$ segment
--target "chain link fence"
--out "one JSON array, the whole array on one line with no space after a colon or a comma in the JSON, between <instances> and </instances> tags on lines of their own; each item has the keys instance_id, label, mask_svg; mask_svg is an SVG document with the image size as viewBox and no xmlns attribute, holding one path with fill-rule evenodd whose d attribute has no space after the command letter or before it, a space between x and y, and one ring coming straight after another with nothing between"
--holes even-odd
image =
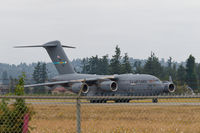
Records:
<instances>
[{"instance_id":1,"label":"chain link fence","mask_svg":"<svg viewBox=\"0 0 200 133\"><path fill-rule=\"evenodd\" d=\"M33 96L0 96L0 133L27 133L28 131L32 133L83 133L170 133L187 133L189 132L196 133L200 132L200 95L193 95L189 96L149 96L127 97L86 97L82 96L78 97L74 96ZM158 99L158 103L152 103L152 99ZM107 100L107 103L103 102Z\"/></svg>"}]
</instances>

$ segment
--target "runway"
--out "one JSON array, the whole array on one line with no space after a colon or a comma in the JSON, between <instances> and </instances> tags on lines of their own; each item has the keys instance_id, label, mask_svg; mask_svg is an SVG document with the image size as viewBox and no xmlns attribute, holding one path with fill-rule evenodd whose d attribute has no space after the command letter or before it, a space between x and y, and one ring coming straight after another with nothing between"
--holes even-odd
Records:
<instances>
[{"instance_id":1,"label":"runway","mask_svg":"<svg viewBox=\"0 0 200 133\"><path fill-rule=\"evenodd\" d=\"M129 101L131 102L127 103L116 103L112 100L110 99L104 98L104 100L108 99L107 103L91 103L88 101L92 99L81 98L80 101L81 105L91 105L91 106L95 105L102 106L102 105L109 106L147 106L199 106L200 104L200 97L198 96L171 96L169 97L158 97L158 103L152 103L152 97L148 97L148 99L134 99ZM27 97L21 97L25 99L26 104L39 105L76 105L76 98L70 97L69 96L66 100L65 97ZM15 101L15 97L9 97L11 98L8 102L9 104L13 104ZM126 98L122 98L120 99L124 99ZM1 99L0 101L1 103Z\"/></svg>"},{"instance_id":2,"label":"runway","mask_svg":"<svg viewBox=\"0 0 200 133\"><path fill-rule=\"evenodd\" d=\"M141 100L142 101L132 101L129 103L116 103L112 101L112 102L110 101L106 103L91 103L88 101L83 101L82 100L81 105L94 106L94 105L97 106L112 106L110 105L115 106L140 106L138 105L145 106L200 106L200 102L195 101L181 102L175 102L177 101L171 102L163 102L153 103L149 101L150 102L145 102ZM56 101L48 100L36 100L32 101L30 100L26 100L27 105L28 104L39 105L76 105L76 101L60 101L58 100L59 101L54 100Z\"/></svg>"}]
</instances>

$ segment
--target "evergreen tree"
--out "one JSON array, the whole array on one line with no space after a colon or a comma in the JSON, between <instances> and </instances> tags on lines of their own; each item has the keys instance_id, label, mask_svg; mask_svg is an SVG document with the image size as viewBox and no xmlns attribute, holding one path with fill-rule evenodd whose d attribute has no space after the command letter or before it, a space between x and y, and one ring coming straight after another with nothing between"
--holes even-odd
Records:
<instances>
[{"instance_id":1,"label":"evergreen tree","mask_svg":"<svg viewBox=\"0 0 200 133\"><path fill-rule=\"evenodd\" d=\"M97 55L94 57L93 55L90 59L89 57L89 63L90 69L89 74L99 74L100 73L99 70L99 66L98 68L99 63L99 59Z\"/></svg>"},{"instance_id":2,"label":"evergreen tree","mask_svg":"<svg viewBox=\"0 0 200 133\"><path fill-rule=\"evenodd\" d=\"M35 67L33 74L34 75L32 75L35 82L36 83L44 83L47 79L47 72L46 65L44 62L43 64L39 62L38 63ZM45 87L41 86L42 87L35 87L34 89L34 93L45 93Z\"/></svg>"},{"instance_id":3,"label":"evergreen tree","mask_svg":"<svg viewBox=\"0 0 200 133\"><path fill-rule=\"evenodd\" d=\"M0 104L0 133L20 133L25 132L29 133L30 132L29 128L28 131L23 131L24 127L23 125L27 124L24 119L26 115L27 116L29 117L29 121L31 120L33 113L34 115L32 108L31 108L26 104L25 99L21 98L15 98L17 99L13 101L15 102L11 104L10 103L8 98L2 98ZM15 88L15 95L18 96L23 96L24 94L25 73L23 75L19 77L18 83Z\"/></svg>"},{"instance_id":4,"label":"evergreen tree","mask_svg":"<svg viewBox=\"0 0 200 133\"><path fill-rule=\"evenodd\" d=\"M131 65L129 61L129 58L127 53L125 53L125 56L123 58L122 71L122 73L132 73L133 72L132 69Z\"/></svg>"},{"instance_id":5,"label":"evergreen tree","mask_svg":"<svg viewBox=\"0 0 200 133\"><path fill-rule=\"evenodd\" d=\"M41 77L40 72L41 64L42 63L38 62L34 69L33 76L33 80L34 78L35 83L43 83L41 81ZM44 88L41 87L34 87L33 91L34 95L36 92L36 94L40 93L40 90Z\"/></svg>"},{"instance_id":6,"label":"evergreen tree","mask_svg":"<svg viewBox=\"0 0 200 133\"><path fill-rule=\"evenodd\" d=\"M167 62L168 66L167 67L167 74L166 75L167 77L172 76L173 72L172 73L172 68L173 62L172 61L172 57L169 57L168 61Z\"/></svg>"},{"instance_id":7,"label":"evergreen tree","mask_svg":"<svg viewBox=\"0 0 200 133\"><path fill-rule=\"evenodd\" d=\"M176 80L176 76L177 72L176 64L172 62L172 57L169 57L168 61L167 62L168 65L166 71L167 69L167 73L166 73L163 71L165 73L165 77L168 78L169 78L170 75L174 81Z\"/></svg>"},{"instance_id":8,"label":"evergreen tree","mask_svg":"<svg viewBox=\"0 0 200 133\"><path fill-rule=\"evenodd\" d=\"M134 72L137 74L142 74L143 72L143 67L141 65L141 61L136 61L134 64Z\"/></svg>"},{"instance_id":9,"label":"evergreen tree","mask_svg":"<svg viewBox=\"0 0 200 133\"><path fill-rule=\"evenodd\" d=\"M199 84L200 82L200 64L196 64L196 70L198 81Z\"/></svg>"},{"instance_id":10,"label":"evergreen tree","mask_svg":"<svg viewBox=\"0 0 200 133\"><path fill-rule=\"evenodd\" d=\"M120 64L121 56L121 51L119 47L118 46L117 44L115 51L115 55L113 55L111 61L110 60L109 70L110 74L121 74L121 62Z\"/></svg>"},{"instance_id":11,"label":"evergreen tree","mask_svg":"<svg viewBox=\"0 0 200 133\"><path fill-rule=\"evenodd\" d=\"M108 55L107 55L103 56L103 57L99 59L98 68L100 76L101 75L107 75L108 74L109 64L108 59Z\"/></svg>"},{"instance_id":12,"label":"evergreen tree","mask_svg":"<svg viewBox=\"0 0 200 133\"><path fill-rule=\"evenodd\" d=\"M156 57L154 53L152 53L150 57L148 59L145 65L144 66L144 73L156 76L157 77L161 77L162 69L162 67L160 63L159 64L159 59Z\"/></svg>"},{"instance_id":13,"label":"evergreen tree","mask_svg":"<svg viewBox=\"0 0 200 133\"><path fill-rule=\"evenodd\" d=\"M186 71L182 64L181 64L178 69L177 72L177 81L178 85L184 85L186 78Z\"/></svg>"},{"instance_id":14,"label":"evergreen tree","mask_svg":"<svg viewBox=\"0 0 200 133\"><path fill-rule=\"evenodd\" d=\"M197 75L195 71L195 59L191 54L187 60L186 69L186 81L187 83L193 90L198 91L198 84Z\"/></svg>"},{"instance_id":15,"label":"evergreen tree","mask_svg":"<svg viewBox=\"0 0 200 133\"><path fill-rule=\"evenodd\" d=\"M168 76L171 76L174 81L175 82L176 82L177 76L177 67L175 63L174 62L171 70L171 74Z\"/></svg>"},{"instance_id":16,"label":"evergreen tree","mask_svg":"<svg viewBox=\"0 0 200 133\"><path fill-rule=\"evenodd\" d=\"M2 82L4 85L8 85L9 83L7 71L4 71L2 75Z\"/></svg>"},{"instance_id":17,"label":"evergreen tree","mask_svg":"<svg viewBox=\"0 0 200 133\"><path fill-rule=\"evenodd\" d=\"M40 72L41 64L42 63L38 62L34 69L33 75L32 75L35 82L36 83L42 83L41 80L40 75L41 77Z\"/></svg>"},{"instance_id":18,"label":"evergreen tree","mask_svg":"<svg viewBox=\"0 0 200 133\"><path fill-rule=\"evenodd\" d=\"M13 93L15 92L15 87L17 83L17 79L12 78L12 76L10 76L9 79L9 84L10 92Z\"/></svg>"},{"instance_id":19,"label":"evergreen tree","mask_svg":"<svg viewBox=\"0 0 200 133\"><path fill-rule=\"evenodd\" d=\"M89 59L87 58L83 58L82 63L82 72L81 73L85 74L89 73Z\"/></svg>"},{"instance_id":20,"label":"evergreen tree","mask_svg":"<svg viewBox=\"0 0 200 133\"><path fill-rule=\"evenodd\" d=\"M169 57L169 58L167 62L168 64L168 68L171 69L172 67L172 57Z\"/></svg>"},{"instance_id":21,"label":"evergreen tree","mask_svg":"<svg viewBox=\"0 0 200 133\"><path fill-rule=\"evenodd\" d=\"M46 63L44 63L42 64L40 70L41 68L41 79L42 81L40 82L45 83L43 82L47 81L48 77L47 72Z\"/></svg>"}]
</instances>

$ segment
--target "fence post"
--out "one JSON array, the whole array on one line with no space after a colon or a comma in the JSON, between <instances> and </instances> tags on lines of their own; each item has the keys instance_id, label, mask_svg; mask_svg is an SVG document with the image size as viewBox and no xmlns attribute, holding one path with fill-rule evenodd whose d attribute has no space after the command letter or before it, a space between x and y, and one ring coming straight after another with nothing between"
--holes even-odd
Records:
<instances>
[{"instance_id":1,"label":"fence post","mask_svg":"<svg viewBox=\"0 0 200 133\"><path fill-rule=\"evenodd\" d=\"M82 91L83 87L81 87L78 94L76 104L76 116L77 124L76 122L77 126L77 133L81 133L81 105L80 98Z\"/></svg>"},{"instance_id":2,"label":"fence post","mask_svg":"<svg viewBox=\"0 0 200 133\"><path fill-rule=\"evenodd\" d=\"M80 111L81 107L80 103L80 99L81 98L77 97L76 108L76 113L77 127L77 133L81 133L81 109Z\"/></svg>"}]
</instances>

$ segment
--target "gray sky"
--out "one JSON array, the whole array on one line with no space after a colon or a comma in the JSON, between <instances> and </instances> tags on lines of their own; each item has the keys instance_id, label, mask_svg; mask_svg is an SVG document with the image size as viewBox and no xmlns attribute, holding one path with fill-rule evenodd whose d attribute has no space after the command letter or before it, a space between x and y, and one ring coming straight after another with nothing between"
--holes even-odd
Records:
<instances>
[{"instance_id":1,"label":"gray sky","mask_svg":"<svg viewBox=\"0 0 200 133\"><path fill-rule=\"evenodd\" d=\"M66 49L67 54L70 59L88 57L96 55L102 56L106 54L113 55L115 46L118 44L123 52L128 52L129 56L134 58L145 59L150 55L151 51L154 51L158 57L167 59L170 55L175 61L185 61L187 57L191 54L195 56L197 61L200 62L200 0L16 0L1 0L0 9L0 62L12 64L19 64L20 62L24 62L28 63L40 61L51 61L44 49L37 48L33 49L13 49L12 47L16 45L21 45L42 44L54 40L59 40L65 45L72 45L78 48L74 50L70 49Z\"/></svg>"}]
</instances>

